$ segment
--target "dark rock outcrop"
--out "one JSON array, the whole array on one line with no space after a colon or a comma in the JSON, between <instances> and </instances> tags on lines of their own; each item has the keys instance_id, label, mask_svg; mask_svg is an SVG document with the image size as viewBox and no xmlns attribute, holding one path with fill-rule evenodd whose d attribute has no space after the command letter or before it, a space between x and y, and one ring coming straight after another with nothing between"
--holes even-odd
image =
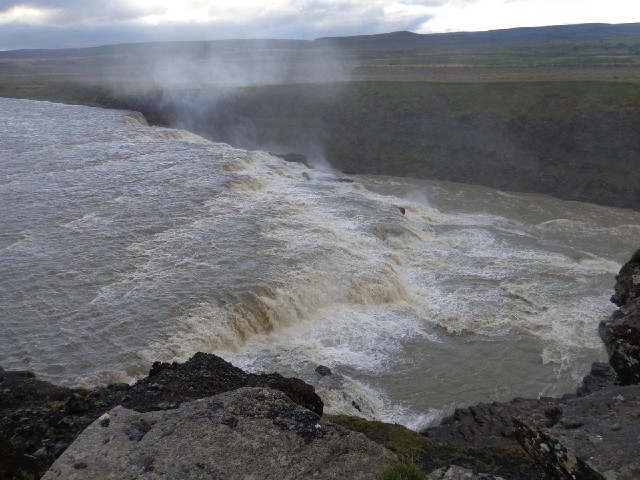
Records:
<instances>
[{"instance_id":1,"label":"dark rock outcrop","mask_svg":"<svg viewBox=\"0 0 640 480\"><path fill-rule=\"evenodd\" d=\"M600 335L604 342L609 356L609 361L617 383L624 385L634 385L640 383L640 299L633 299L612 314L608 319L601 322L599 328Z\"/></svg>"},{"instance_id":2,"label":"dark rock outcrop","mask_svg":"<svg viewBox=\"0 0 640 480\"><path fill-rule=\"evenodd\" d=\"M272 389L243 388L197 401L184 403L177 409L141 414L118 406L88 427L47 472L44 479L130 478L171 478L244 480L250 478L273 479L296 479L319 478L368 480L375 478L396 459L395 455L362 435L321 419L318 415L294 403L283 393Z\"/></svg>"},{"instance_id":3,"label":"dark rock outcrop","mask_svg":"<svg viewBox=\"0 0 640 480\"><path fill-rule=\"evenodd\" d=\"M629 301L640 297L640 249L634 253L633 258L622 267L619 273L616 277L616 283L614 287L615 294L611 297L611 301L619 307L623 306Z\"/></svg>"},{"instance_id":4,"label":"dark rock outcrop","mask_svg":"<svg viewBox=\"0 0 640 480\"><path fill-rule=\"evenodd\" d=\"M318 365L315 370L319 375L323 377L332 374L332 372L330 368L323 365Z\"/></svg>"},{"instance_id":5,"label":"dark rock outcrop","mask_svg":"<svg viewBox=\"0 0 640 480\"><path fill-rule=\"evenodd\" d=\"M20 470L35 474L39 477L53 461L71 442L75 436L67 433L75 427L78 432L82 421L80 416L73 420L67 414L65 403L70 399L74 391L70 389L56 386L38 379L30 372L4 371L0 368L0 479L11 478Z\"/></svg>"},{"instance_id":6,"label":"dark rock outcrop","mask_svg":"<svg viewBox=\"0 0 640 480\"><path fill-rule=\"evenodd\" d=\"M547 416L553 418L558 415L566 400L578 396L585 396L615 384L612 371L608 363L594 362L589 374L584 377L582 385L578 388L576 394L567 394L560 399L556 398L525 399L517 398L509 402L482 403L469 407L456 409L454 413L444 419L438 426L425 429L421 433L432 440L458 446L485 446L517 445L518 441L515 435L514 417L526 417L536 412L545 411Z\"/></svg>"},{"instance_id":7,"label":"dark rock outcrop","mask_svg":"<svg viewBox=\"0 0 640 480\"><path fill-rule=\"evenodd\" d=\"M534 411L526 417L514 417L515 435L530 453L557 479L602 480L612 478L619 480L637 480L640 476L640 457L638 453L638 435L640 431L640 386L618 387L605 388L590 395L568 399L558 409L558 414L551 419L544 410Z\"/></svg>"},{"instance_id":8,"label":"dark rock outcrop","mask_svg":"<svg viewBox=\"0 0 640 480\"><path fill-rule=\"evenodd\" d=\"M584 396L600 390L603 388L609 387L615 385L615 379L610 364L603 362L594 362L591 366L591 371L583 378L582 385L577 390L576 394L579 396Z\"/></svg>"},{"instance_id":9,"label":"dark rock outcrop","mask_svg":"<svg viewBox=\"0 0 640 480\"><path fill-rule=\"evenodd\" d=\"M323 404L311 386L298 379L284 377L278 374L249 374L214 355L199 353L183 364L155 363L148 377L143 378L134 385L118 384L87 390L58 387L37 379L31 372L9 372L0 370L0 468L0 478L12 478L20 471L39 479L53 462L85 428L104 413L117 405L141 412L177 408L181 403L211 396L243 387L266 387L281 391L293 401L310 410L316 415L322 415Z\"/></svg>"},{"instance_id":10,"label":"dark rock outcrop","mask_svg":"<svg viewBox=\"0 0 640 480\"><path fill-rule=\"evenodd\" d=\"M609 360L616 382L622 385L632 385L640 383L640 250L635 252L631 260L624 265L616 277L615 293L610 300L620 307L609 318L602 321L599 326L599 333L605 345L609 356Z\"/></svg>"},{"instance_id":11,"label":"dark rock outcrop","mask_svg":"<svg viewBox=\"0 0 640 480\"><path fill-rule=\"evenodd\" d=\"M5 371L0 367L0 410L17 408L26 403L40 399L47 399L50 401L62 401L68 398L73 391L68 388L56 386L50 383L38 380L32 372L26 371Z\"/></svg>"},{"instance_id":12,"label":"dark rock outcrop","mask_svg":"<svg viewBox=\"0 0 640 480\"><path fill-rule=\"evenodd\" d=\"M130 390L128 397L121 402L124 407L138 411L159 410L176 407L183 402L211 396L243 387L266 387L282 391L293 401L319 415L323 414L323 402L312 387L298 378L286 378L277 373L267 374L253 374L247 373L219 357L211 354L198 353L185 363L154 363L148 376L137 382Z\"/></svg>"},{"instance_id":13,"label":"dark rock outcrop","mask_svg":"<svg viewBox=\"0 0 640 480\"><path fill-rule=\"evenodd\" d=\"M454 413L446 418L436 427L429 428L420 432L426 437L436 441L452 445L485 447L507 445L517 445L518 442L514 435L513 415L524 415L541 406L546 406L552 411L558 399L551 398L542 400L517 398L510 402L500 403L496 402L489 404L483 403L469 407L456 409Z\"/></svg>"}]
</instances>

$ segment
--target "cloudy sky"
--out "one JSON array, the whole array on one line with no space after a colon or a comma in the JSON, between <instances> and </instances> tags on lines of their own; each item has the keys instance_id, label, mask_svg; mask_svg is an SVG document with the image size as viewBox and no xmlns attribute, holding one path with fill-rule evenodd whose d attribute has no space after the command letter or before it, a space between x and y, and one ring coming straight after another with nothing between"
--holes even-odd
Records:
<instances>
[{"instance_id":1,"label":"cloudy sky","mask_svg":"<svg viewBox=\"0 0 640 480\"><path fill-rule=\"evenodd\" d=\"M368 34L404 30L422 33L460 31L474 31L513 27L585 23L617 23L640 22L640 0L302 0L0 0L0 50L27 48L55 48L159 40L194 40L228 38L286 38L311 39L323 36Z\"/></svg>"}]
</instances>

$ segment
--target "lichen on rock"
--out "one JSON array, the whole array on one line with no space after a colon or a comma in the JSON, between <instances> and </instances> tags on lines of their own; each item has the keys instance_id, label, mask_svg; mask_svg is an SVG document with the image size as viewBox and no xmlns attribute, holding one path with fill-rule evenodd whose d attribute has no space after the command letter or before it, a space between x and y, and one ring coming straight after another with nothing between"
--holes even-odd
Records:
<instances>
[{"instance_id":1,"label":"lichen on rock","mask_svg":"<svg viewBox=\"0 0 640 480\"><path fill-rule=\"evenodd\" d=\"M230 392L183 404L178 409L141 413L118 406L109 412L110 422L105 426L98 420L88 427L47 472L43 480L105 478L105 471L112 478L137 478L162 479L171 478L243 480L249 478L272 479L295 479L318 478L370 480L397 460L394 454L359 434L322 419L316 414L297 405L281 392L266 388L243 388Z\"/></svg>"}]
</instances>

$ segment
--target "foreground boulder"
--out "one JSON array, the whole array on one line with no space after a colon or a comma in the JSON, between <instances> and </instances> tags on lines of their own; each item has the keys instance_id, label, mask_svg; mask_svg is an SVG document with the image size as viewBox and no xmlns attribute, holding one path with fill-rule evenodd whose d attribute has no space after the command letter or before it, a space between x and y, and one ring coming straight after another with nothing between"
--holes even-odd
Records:
<instances>
[{"instance_id":1,"label":"foreground boulder","mask_svg":"<svg viewBox=\"0 0 640 480\"><path fill-rule=\"evenodd\" d=\"M178 478L201 479L223 478L228 480L329 478L334 479L374 479L396 459L395 455L361 435L321 419L318 415L297 405L281 392L263 388L243 388L238 390L181 405L178 409L143 414L118 406L90 425L54 464L45 476L44 480L63 479L143 478L155 479Z\"/></svg>"},{"instance_id":2,"label":"foreground boulder","mask_svg":"<svg viewBox=\"0 0 640 480\"><path fill-rule=\"evenodd\" d=\"M322 415L323 403L311 386L298 379L284 377L278 374L249 374L214 355L199 353L184 363L155 363L149 375L132 386L125 384L116 384L89 390L64 388L39 380L31 372L16 372L0 371L0 478L40 478L54 461L85 428L104 413L117 405L141 412L176 408L182 403L245 387L266 387L280 390L294 402L318 415Z\"/></svg>"}]
</instances>

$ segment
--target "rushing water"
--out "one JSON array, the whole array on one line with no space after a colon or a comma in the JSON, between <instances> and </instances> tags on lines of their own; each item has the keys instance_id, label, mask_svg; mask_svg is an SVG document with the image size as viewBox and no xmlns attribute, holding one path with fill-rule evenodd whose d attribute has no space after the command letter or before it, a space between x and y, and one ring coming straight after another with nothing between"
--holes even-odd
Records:
<instances>
[{"instance_id":1,"label":"rushing water","mask_svg":"<svg viewBox=\"0 0 640 480\"><path fill-rule=\"evenodd\" d=\"M74 385L133 379L145 373L153 360L184 360L197 351L215 352L244 368L296 375L316 385L330 411L362 414L420 427L457 405L522 396L552 395L572 390L592 361L603 357L596 324L614 308L608 301L617 269L629 256L640 236L640 213L462 184L379 177L353 177L354 183L338 182L335 176L286 162L267 153L236 150L181 131L147 127L125 112L0 98L0 197L2 204L0 231L1 316L0 363L4 368L34 370L42 379ZM323 363L339 374L321 378L313 370Z\"/></svg>"}]
</instances>

